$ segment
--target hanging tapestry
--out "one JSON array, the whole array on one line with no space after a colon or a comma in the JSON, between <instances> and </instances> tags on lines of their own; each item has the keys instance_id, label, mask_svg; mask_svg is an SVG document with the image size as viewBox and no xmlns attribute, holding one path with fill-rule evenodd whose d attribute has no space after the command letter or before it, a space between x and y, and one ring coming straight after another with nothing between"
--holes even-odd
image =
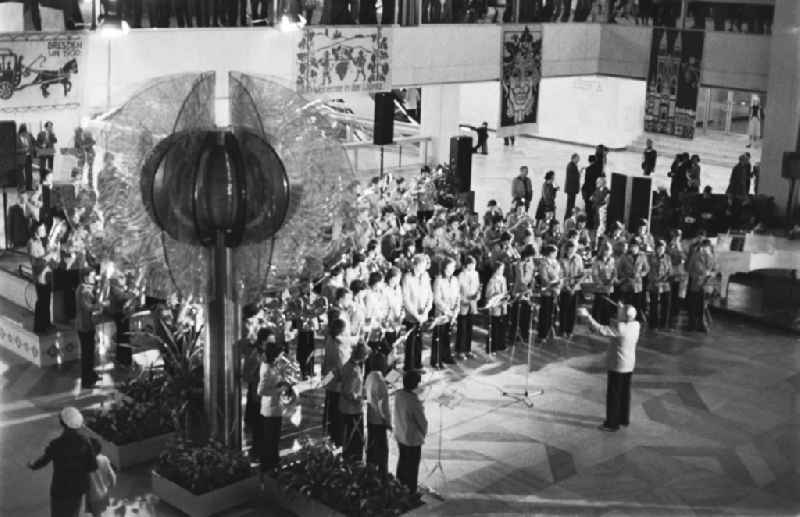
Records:
<instances>
[{"instance_id":1,"label":"hanging tapestry","mask_svg":"<svg viewBox=\"0 0 800 517\"><path fill-rule=\"evenodd\" d=\"M535 133L537 129L537 120L539 89L541 74L542 48L542 32L540 26L513 28L503 28L501 60L502 68L500 77L501 83L501 96L500 117L496 136L503 137L526 133Z\"/></svg>"},{"instance_id":2,"label":"hanging tapestry","mask_svg":"<svg viewBox=\"0 0 800 517\"><path fill-rule=\"evenodd\" d=\"M390 35L379 27L351 28L322 28L312 27L305 30L298 47L297 60L297 93L313 93L337 91L364 91L368 92L383 91L390 88Z\"/></svg>"},{"instance_id":3,"label":"hanging tapestry","mask_svg":"<svg viewBox=\"0 0 800 517\"><path fill-rule=\"evenodd\" d=\"M704 38L704 31L653 28L650 62L647 84L645 119L645 131L670 135L689 139L693 138L696 125L696 116Z\"/></svg>"},{"instance_id":4,"label":"hanging tapestry","mask_svg":"<svg viewBox=\"0 0 800 517\"><path fill-rule=\"evenodd\" d=\"M80 72L85 70L84 64L87 46L85 37L78 34L16 33L0 35L0 112L26 112L31 110L76 108L80 105L82 94Z\"/></svg>"}]
</instances>

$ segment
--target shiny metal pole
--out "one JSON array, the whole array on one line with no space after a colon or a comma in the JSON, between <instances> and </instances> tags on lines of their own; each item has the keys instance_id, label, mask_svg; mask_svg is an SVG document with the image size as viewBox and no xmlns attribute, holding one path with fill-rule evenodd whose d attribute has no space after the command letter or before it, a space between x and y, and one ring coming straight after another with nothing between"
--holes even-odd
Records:
<instances>
[{"instance_id":1,"label":"shiny metal pole","mask_svg":"<svg viewBox=\"0 0 800 517\"><path fill-rule=\"evenodd\" d=\"M204 354L205 407L212 436L234 449L241 448L241 432L240 365L237 345L239 333L239 305L234 284L233 250L225 245L225 232L217 232L215 245L210 252L212 261L209 273L209 283L208 338Z\"/></svg>"}]
</instances>

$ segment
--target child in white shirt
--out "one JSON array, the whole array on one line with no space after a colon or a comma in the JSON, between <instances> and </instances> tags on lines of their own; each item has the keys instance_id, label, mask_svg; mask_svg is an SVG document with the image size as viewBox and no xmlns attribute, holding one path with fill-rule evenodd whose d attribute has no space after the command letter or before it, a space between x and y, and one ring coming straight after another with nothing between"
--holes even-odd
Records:
<instances>
[{"instance_id":1,"label":"child in white shirt","mask_svg":"<svg viewBox=\"0 0 800 517\"><path fill-rule=\"evenodd\" d=\"M101 453L101 443L93 437L90 442L97 461L98 468L89 474L89 490L87 496L87 510L91 513L93 517L101 517L109 506L109 491L116 483L116 475L108 457Z\"/></svg>"}]
</instances>

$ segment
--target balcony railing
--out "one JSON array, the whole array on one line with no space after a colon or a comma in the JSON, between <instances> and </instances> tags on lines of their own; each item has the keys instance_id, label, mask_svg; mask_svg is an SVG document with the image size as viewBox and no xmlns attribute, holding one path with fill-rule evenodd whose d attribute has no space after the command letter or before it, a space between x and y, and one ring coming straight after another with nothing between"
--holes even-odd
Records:
<instances>
[{"instance_id":1,"label":"balcony railing","mask_svg":"<svg viewBox=\"0 0 800 517\"><path fill-rule=\"evenodd\" d=\"M429 147L432 139L428 137L404 137L396 138L393 144L383 146L383 171L397 171L402 172L420 168L428 163ZM365 142L350 142L343 145L358 176L364 178L378 175L380 171L381 153L381 147Z\"/></svg>"},{"instance_id":2,"label":"balcony railing","mask_svg":"<svg viewBox=\"0 0 800 517\"><path fill-rule=\"evenodd\" d=\"M694 0L552 0L306 0L272 0L264 1L230 0L213 2L217 9L197 10L195 2L144 2L149 8L141 9L142 0L118 3L122 17L131 28L156 27L244 27L256 25L285 26L298 24L323 25L390 25L413 26L423 24L457 23L604 23L691 28L713 31L726 31L765 34L771 33L775 0L738 0L734 1ZM91 27L92 7L97 15L102 15L106 3L102 0L83 1L74 11L64 11L65 28L69 30ZM41 29L40 15L35 7L31 18L34 29ZM208 1L196 5L206 6Z\"/></svg>"}]
</instances>

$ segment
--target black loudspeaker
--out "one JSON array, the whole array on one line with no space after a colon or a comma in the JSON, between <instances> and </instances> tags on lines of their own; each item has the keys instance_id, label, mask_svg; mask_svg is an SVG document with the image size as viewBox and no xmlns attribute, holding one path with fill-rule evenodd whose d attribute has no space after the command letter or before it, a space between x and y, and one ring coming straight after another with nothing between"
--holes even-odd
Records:
<instances>
[{"instance_id":1,"label":"black loudspeaker","mask_svg":"<svg viewBox=\"0 0 800 517\"><path fill-rule=\"evenodd\" d=\"M800 152L783 152L782 171L782 177L790 179L800 180Z\"/></svg>"},{"instance_id":2,"label":"black loudspeaker","mask_svg":"<svg viewBox=\"0 0 800 517\"><path fill-rule=\"evenodd\" d=\"M456 192L462 193L471 191L471 171L472 149L472 138L469 136L455 136L450 138L450 168L456 182Z\"/></svg>"},{"instance_id":3,"label":"black loudspeaker","mask_svg":"<svg viewBox=\"0 0 800 517\"><path fill-rule=\"evenodd\" d=\"M607 207L607 215L606 228L610 229L615 222L623 222L626 220L625 215L627 180L627 176L616 173L612 173L609 187L610 191Z\"/></svg>"},{"instance_id":4,"label":"black loudspeaker","mask_svg":"<svg viewBox=\"0 0 800 517\"><path fill-rule=\"evenodd\" d=\"M650 177L640 177L636 176L631 178L632 182L630 186L631 192L628 205L629 207L627 223L628 232L635 232L641 220L645 219L649 220L651 211L652 189L652 181Z\"/></svg>"},{"instance_id":5,"label":"black loudspeaker","mask_svg":"<svg viewBox=\"0 0 800 517\"><path fill-rule=\"evenodd\" d=\"M17 164L16 148L17 136L16 134L17 130L15 121L0 121L0 187L15 187L19 185L20 169Z\"/></svg>"},{"instance_id":6,"label":"black loudspeaker","mask_svg":"<svg viewBox=\"0 0 800 517\"><path fill-rule=\"evenodd\" d=\"M374 126L373 145L386 145L392 143L394 130L393 126L394 120L394 95L390 92L380 92L375 94Z\"/></svg>"},{"instance_id":7,"label":"black loudspeaker","mask_svg":"<svg viewBox=\"0 0 800 517\"><path fill-rule=\"evenodd\" d=\"M75 185L71 183L66 183L58 182L53 185L51 196L51 207L56 210L62 210L67 211L73 209L76 205L76 196Z\"/></svg>"}]
</instances>

